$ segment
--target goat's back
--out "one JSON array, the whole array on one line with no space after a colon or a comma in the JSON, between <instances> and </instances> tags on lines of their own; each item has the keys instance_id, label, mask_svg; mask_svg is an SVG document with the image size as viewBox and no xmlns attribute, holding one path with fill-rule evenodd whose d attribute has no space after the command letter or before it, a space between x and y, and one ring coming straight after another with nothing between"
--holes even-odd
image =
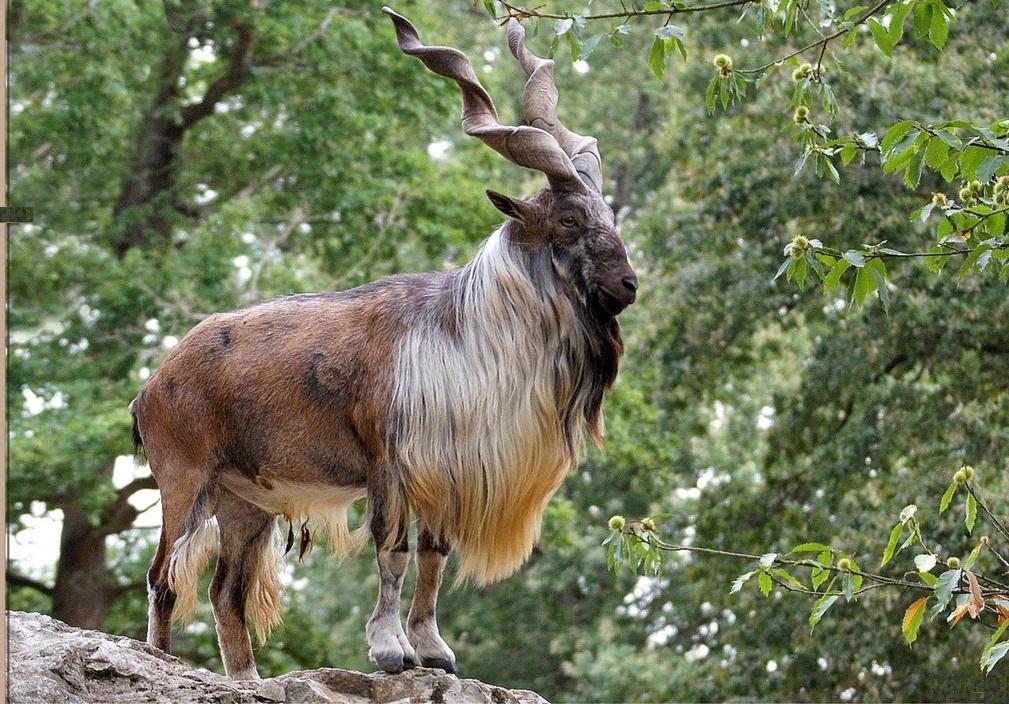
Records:
<instances>
[{"instance_id":1,"label":"goat's back","mask_svg":"<svg viewBox=\"0 0 1009 704\"><path fill-rule=\"evenodd\" d=\"M172 350L132 404L154 474L195 465L201 471L233 471L254 482L282 475L286 482L364 486L369 469L384 464L386 427L393 380L393 357L400 338L430 302L442 294L442 274L392 276L347 292L296 295L209 317L193 328Z\"/></svg>"}]
</instances>

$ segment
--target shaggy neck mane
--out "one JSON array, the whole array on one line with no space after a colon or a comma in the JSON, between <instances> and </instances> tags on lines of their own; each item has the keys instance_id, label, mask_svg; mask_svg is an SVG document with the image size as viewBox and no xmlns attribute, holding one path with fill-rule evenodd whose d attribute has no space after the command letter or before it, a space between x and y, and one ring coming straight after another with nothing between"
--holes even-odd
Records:
<instances>
[{"instance_id":1,"label":"shaggy neck mane","mask_svg":"<svg viewBox=\"0 0 1009 704\"><path fill-rule=\"evenodd\" d=\"M525 235L520 224L511 220L490 237L469 265L447 277L445 290L406 332L397 352L391 435L394 489L390 503L395 516L404 520L411 508L424 529L455 546L460 555L459 580L473 579L482 585L506 577L525 561L537 539L545 505L576 461L584 431L598 444L602 437L601 400L606 389L614 382L622 349L618 322L595 305L577 283L561 280L554 268L548 247L524 245Z\"/></svg>"}]
</instances>

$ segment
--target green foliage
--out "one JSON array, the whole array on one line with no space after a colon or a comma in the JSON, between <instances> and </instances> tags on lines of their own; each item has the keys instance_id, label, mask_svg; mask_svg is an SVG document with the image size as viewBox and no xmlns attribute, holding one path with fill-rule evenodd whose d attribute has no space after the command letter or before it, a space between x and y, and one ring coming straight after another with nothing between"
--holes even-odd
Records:
<instances>
[{"instance_id":1,"label":"green foliage","mask_svg":"<svg viewBox=\"0 0 1009 704\"><path fill-rule=\"evenodd\" d=\"M440 602L441 631L459 655L464 675L578 701L838 700L844 691L869 701L962 699L950 654L982 653L981 668L1004 667L1005 635L919 622L911 652L903 619L912 600L869 591L863 566L878 564L888 535L900 527L886 567L922 588L928 614L954 613L975 569L995 575L978 506L972 537L965 531L968 495L963 482L951 484L943 514L926 518L936 557L918 544L926 509L905 521L894 514L906 502L933 507L950 461L984 466L987 496L1005 496L1007 485L1006 302L998 183L1007 168L996 140L1005 140L1006 45L1004 11L983 2L960 7L942 45L936 3L919 0L907 13L889 59L877 44L869 19L891 29L899 4L834 8L824 3L741 3L733 10L695 12L682 3L640 3L654 15L623 16L619 4L596 1L582 17L525 18L534 49L556 54L561 116L573 129L600 139L608 186L642 284L639 302L621 316L627 353L606 410L607 448L589 454L549 505L541 545L519 575L486 589L447 590ZM162 8L123 2L14 4L11 32L11 203L35 207L36 225L14 228L10 240L10 532L27 526L32 505L80 504L96 523L115 496L110 463L130 450L127 403L172 342L207 314L290 292L346 288L395 271L433 269L465 261L498 221L482 194L486 187L528 194L543 183L460 134L457 91L400 56L384 19L371 4L305 1L272 4L256 18L262 61L180 145L175 198L156 198L136 212L113 212L156 91L159 66L181 38L166 29ZM263 675L319 665L367 668L363 631L378 584L370 556L335 564L321 550L285 570L285 623L257 654ZM409 1L401 8L429 38L467 50L505 120L515 120L524 80L507 56L497 24L478 21L469 1L444 6ZM168 114L180 109L222 73L235 28L226 21L248 5L222 1L184 53L183 90ZM157 530L133 529L108 538L110 582L142 585ZM176 635L178 652L190 662L221 670L206 599L196 619ZM112 602L105 628L137 637L145 633L146 602L141 585ZM171 226L118 257L112 246L132 220L154 212ZM608 515L652 516L670 513L655 529L612 538L601 525ZM825 606L812 634L808 609L773 607L786 586ZM748 555L739 587L734 559L655 547L674 541ZM14 588L10 606L42 610L49 600L28 588ZM811 24L838 38L780 63L776 59L819 39ZM606 564L617 543L624 558L616 574ZM1009 609L999 594L983 594L987 608ZM448 148L439 160L427 155L432 141ZM29 413L25 389L46 406Z\"/></svg>"},{"instance_id":2,"label":"green foliage","mask_svg":"<svg viewBox=\"0 0 1009 704\"><path fill-rule=\"evenodd\" d=\"M737 594L757 574L759 593L768 598L776 585L784 590L814 596L808 620L811 635L827 613L842 596L850 603L865 593L883 587L928 593L912 601L903 613L901 627L905 642L910 646L916 641L930 600L936 601L929 614L932 620L946 612L953 597L957 596L956 606L946 619L955 627L965 614L978 621L987 612L995 616L995 633L981 654L980 668L987 675L1009 650L1009 641L999 642L1009 622L1009 610L1005 606L1009 586L976 570L975 565L983 549L987 548L996 565L1006 566L1005 557L992 546L988 536L979 540L962 568L959 558L952 556L944 559L929 547L922 533L916 506L910 503L901 510L898 522L890 532L880 567L915 541L925 552L914 557L914 570L905 574L915 574L922 580L920 584L881 574L866 572L851 558L822 543L806 542L795 547L787 554L818 553L815 559L791 559L773 552L755 556L701 547L675 546L665 542L657 530L657 519L650 517L625 524L625 519L610 522L608 565L612 571L627 565L634 573L659 574L663 552L689 551L735 558L757 558L757 568L739 575L732 581L728 594ZM966 467L956 472L952 486L965 485L968 497L965 509L968 533L972 532L978 504L976 490L970 483L974 478L974 468ZM985 507L994 529L1008 542L1009 535L1003 523ZM808 568L811 588L789 570ZM929 573L939 564L949 567L936 578ZM896 547L904 529L910 533L902 545ZM624 549L614 549L613 545L626 545Z\"/></svg>"}]
</instances>

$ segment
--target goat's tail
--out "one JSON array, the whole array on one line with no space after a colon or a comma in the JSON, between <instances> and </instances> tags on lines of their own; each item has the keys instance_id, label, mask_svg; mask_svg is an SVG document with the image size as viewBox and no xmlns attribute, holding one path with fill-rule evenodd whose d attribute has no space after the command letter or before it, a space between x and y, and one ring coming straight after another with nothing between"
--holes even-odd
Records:
<instances>
[{"instance_id":1,"label":"goat's tail","mask_svg":"<svg viewBox=\"0 0 1009 704\"><path fill-rule=\"evenodd\" d=\"M130 402L129 409L132 420L132 435L133 455L138 462L142 462L146 460L145 451L136 413L135 406L140 396Z\"/></svg>"},{"instance_id":2,"label":"goat's tail","mask_svg":"<svg viewBox=\"0 0 1009 704\"><path fill-rule=\"evenodd\" d=\"M185 521L181 535L177 538L172 546L168 570L168 585L177 598L172 618L184 621L191 617L197 604L197 582L219 543L217 525L212 519L212 509L209 485L200 489Z\"/></svg>"}]
</instances>

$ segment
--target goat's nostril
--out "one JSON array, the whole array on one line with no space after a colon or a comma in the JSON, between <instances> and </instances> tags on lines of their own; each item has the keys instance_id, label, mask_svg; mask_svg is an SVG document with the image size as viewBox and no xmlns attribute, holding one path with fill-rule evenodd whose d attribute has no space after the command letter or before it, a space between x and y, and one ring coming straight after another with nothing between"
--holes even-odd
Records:
<instances>
[{"instance_id":1,"label":"goat's nostril","mask_svg":"<svg viewBox=\"0 0 1009 704\"><path fill-rule=\"evenodd\" d=\"M628 276L623 279L622 282L625 287L626 288L633 293L636 293L638 286L638 278L635 276Z\"/></svg>"}]
</instances>

